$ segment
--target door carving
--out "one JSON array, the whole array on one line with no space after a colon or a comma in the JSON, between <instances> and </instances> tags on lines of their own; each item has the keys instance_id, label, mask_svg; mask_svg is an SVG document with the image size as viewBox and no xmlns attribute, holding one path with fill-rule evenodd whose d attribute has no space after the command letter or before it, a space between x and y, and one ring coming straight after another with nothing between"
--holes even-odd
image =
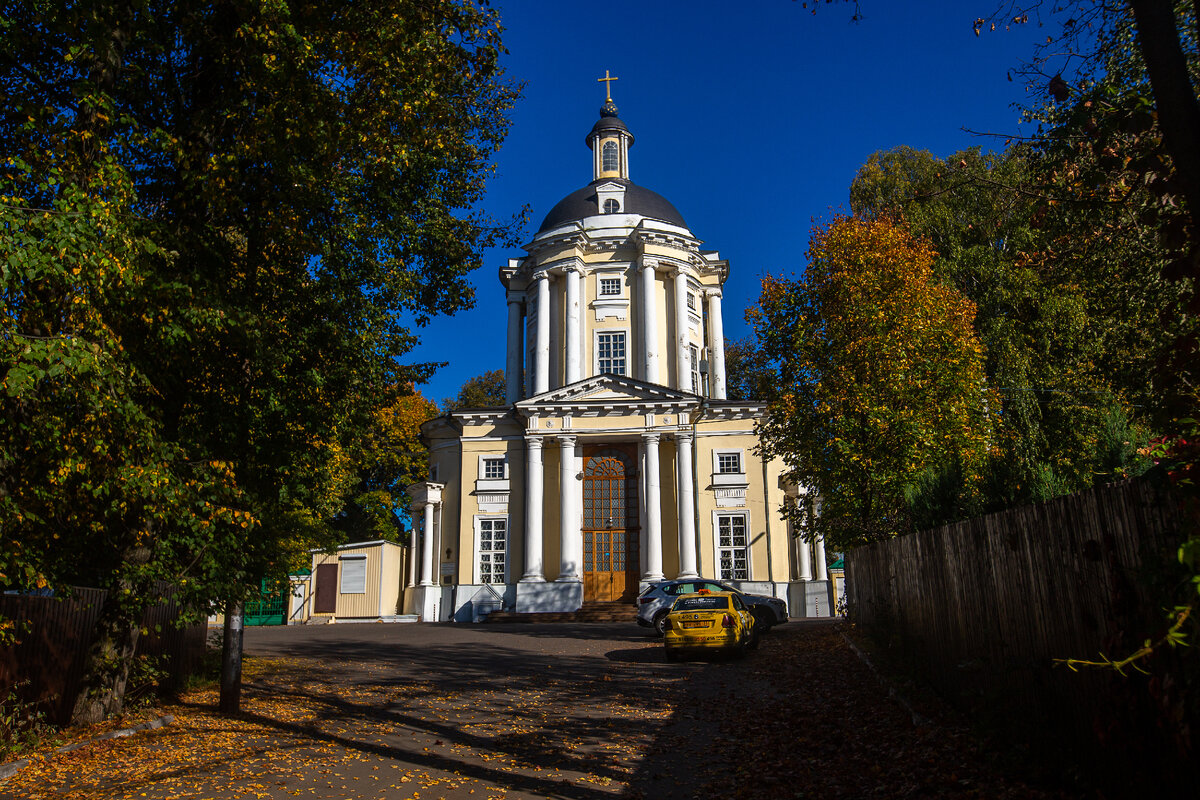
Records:
<instances>
[{"instance_id":1,"label":"door carving","mask_svg":"<svg viewBox=\"0 0 1200 800\"><path fill-rule=\"evenodd\" d=\"M583 477L583 522L584 592L585 600L606 601L632 600L638 588L639 552L639 503L636 478L636 452L629 447L608 446L585 451Z\"/></svg>"}]
</instances>

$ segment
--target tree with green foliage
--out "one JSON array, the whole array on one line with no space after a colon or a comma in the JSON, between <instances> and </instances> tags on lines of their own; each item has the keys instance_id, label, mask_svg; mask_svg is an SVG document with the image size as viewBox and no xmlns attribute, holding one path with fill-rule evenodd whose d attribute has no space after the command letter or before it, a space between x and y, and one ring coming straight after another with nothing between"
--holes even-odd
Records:
<instances>
[{"instance_id":1,"label":"tree with green foliage","mask_svg":"<svg viewBox=\"0 0 1200 800\"><path fill-rule=\"evenodd\" d=\"M264 576L286 573L293 555L337 539L329 524L359 481L355 447L406 386L427 376L431 367L402 362L417 340L402 320L453 312L473 302L466 275L480 264L484 248L507 239L511 229L465 213L479 202L516 93L501 77L498 16L484 4L455 0L278 4L152 0L140 4L31 0L5 6L0 18L0 289L0 375L0 583L5 590L90 584L110 590L75 718L87 722L119 709L141 612L167 583L197 615L247 595Z\"/></svg>"},{"instance_id":2,"label":"tree with green foliage","mask_svg":"<svg viewBox=\"0 0 1200 800\"><path fill-rule=\"evenodd\" d=\"M736 340L726 339L724 346L727 396L732 399L761 401L767 398L774 375L774 367L758 347L755 339L752 335Z\"/></svg>"},{"instance_id":3,"label":"tree with green foliage","mask_svg":"<svg viewBox=\"0 0 1200 800\"><path fill-rule=\"evenodd\" d=\"M1143 422L1133 412L1150 404L1150 379L1158 359L1172 347L1169 332L1154 321L1176 297L1156 271L1161 265L1124 241L1111 241L1111 208L1084 206L1052 192L1044 176L1057 170L1040 151L1023 145L986 156L976 148L941 159L906 147L872 155L851 186L851 207L859 215L901 216L917 235L928 238L939 254L932 267L939 279L955 287L976 304L975 325L987 351L987 375L1000 400L996 447L986 484L984 508L994 510L1083 489L1131 465L1133 446L1124 451L1125 462L1111 463L1112 440L1146 439Z\"/></svg>"},{"instance_id":4,"label":"tree with green foliage","mask_svg":"<svg viewBox=\"0 0 1200 800\"><path fill-rule=\"evenodd\" d=\"M760 434L767 456L783 458L790 480L812 487L821 499L821 514L814 520L795 519L809 534L820 533L838 550L906 532L912 528L905 491L922 475L957 463L961 472L960 496L972 496L982 475L991 437L990 404L995 402L985 380L983 348L972 326L974 305L957 291L938 282L932 272L933 251L901 225L882 218L868 220L842 217L812 235L808 268L802 279L765 278L758 305L750 315L761 351L779 367Z\"/></svg>"},{"instance_id":5,"label":"tree with green foliage","mask_svg":"<svg viewBox=\"0 0 1200 800\"><path fill-rule=\"evenodd\" d=\"M358 482L344 508L333 520L333 525L341 534L342 543L381 539L401 543L402 527L398 512L407 509L411 498L404 491L405 487L426 478L428 471L428 449L420 437L420 424L438 415L437 407L415 390L399 397L391 406L380 410L375 424L368 429L357 447L356 459L361 465L355 472Z\"/></svg>"},{"instance_id":6,"label":"tree with green foliage","mask_svg":"<svg viewBox=\"0 0 1200 800\"><path fill-rule=\"evenodd\" d=\"M456 397L443 399L441 406L442 414L463 409L504 407L506 396L506 384L504 370L493 370L469 379L462 385Z\"/></svg>"}]
</instances>

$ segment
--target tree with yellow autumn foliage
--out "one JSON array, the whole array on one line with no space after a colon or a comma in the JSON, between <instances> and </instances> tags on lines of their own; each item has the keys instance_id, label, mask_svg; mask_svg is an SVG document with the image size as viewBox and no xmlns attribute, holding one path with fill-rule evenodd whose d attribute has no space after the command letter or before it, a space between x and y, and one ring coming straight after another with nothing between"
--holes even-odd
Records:
<instances>
[{"instance_id":1,"label":"tree with yellow autumn foliage","mask_svg":"<svg viewBox=\"0 0 1200 800\"><path fill-rule=\"evenodd\" d=\"M913 237L904 225L885 219L865 220L842 216L811 236L808 268L802 279L765 278L758 304L749 314L762 352L778 367L778 380L771 386L767 413L760 431L767 454L784 459L791 479L814 490L821 503L819 516L798 508L796 522L812 534L819 530L834 547L846 547L906 532L911 525L908 497L924 475L958 472L963 497L970 497L986 460L991 430L983 348L973 328L974 305L955 290L937 283L931 269L935 254L927 243Z\"/></svg>"}]
</instances>

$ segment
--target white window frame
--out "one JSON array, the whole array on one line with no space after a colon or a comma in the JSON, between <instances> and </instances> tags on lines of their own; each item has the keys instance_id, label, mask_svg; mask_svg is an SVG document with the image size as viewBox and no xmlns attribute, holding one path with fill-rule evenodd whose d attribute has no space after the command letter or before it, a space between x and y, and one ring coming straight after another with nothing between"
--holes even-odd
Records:
<instances>
[{"instance_id":1,"label":"white window frame","mask_svg":"<svg viewBox=\"0 0 1200 800\"><path fill-rule=\"evenodd\" d=\"M745 450L741 448L715 448L712 452L712 482L715 487L748 487L747 467ZM740 472L721 472L720 467L721 456L737 456L740 468Z\"/></svg>"},{"instance_id":2,"label":"white window frame","mask_svg":"<svg viewBox=\"0 0 1200 800\"><path fill-rule=\"evenodd\" d=\"M619 275L608 275L602 274L597 277L597 294L598 298L617 298L623 295L621 279ZM605 286L606 282L611 286L615 287L615 291L611 292L605 291Z\"/></svg>"},{"instance_id":3,"label":"white window frame","mask_svg":"<svg viewBox=\"0 0 1200 800\"><path fill-rule=\"evenodd\" d=\"M604 141L601 145L601 170L604 172L617 172L620 168L620 148L619 143L615 140L610 139ZM611 156L611 167L609 160Z\"/></svg>"},{"instance_id":4,"label":"white window frame","mask_svg":"<svg viewBox=\"0 0 1200 800\"><path fill-rule=\"evenodd\" d=\"M753 579L754 572L752 540L753 539L750 510L746 509L733 512L719 511L712 511L712 526L714 562L713 567L717 580L732 581L749 581ZM745 543L744 548L731 547L721 547L720 527L722 519L732 518L742 518L745 534ZM746 575L743 579L725 575L721 567L721 554L723 550L745 549Z\"/></svg>"},{"instance_id":5,"label":"white window frame","mask_svg":"<svg viewBox=\"0 0 1200 800\"><path fill-rule=\"evenodd\" d=\"M700 350L699 346L693 343L688 343L689 353L692 393L698 395L702 395L702 390L700 368Z\"/></svg>"},{"instance_id":6,"label":"white window frame","mask_svg":"<svg viewBox=\"0 0 1200 800\"><path fill-rule=\"evenodd\" d=\"M480 514L473 517L474 536L473 577L475 584L484 584L482 565L482 530L484 521L490 522L499 520L504 522L505 529L504 568L501 582L486 584L492 586L503 586L510 581L511 560L510 555L512 548L511 528L508 515L502 514Z\"/></svg>"},{"instance_id":7,"label":"white window frame","mask_svg":"<svg viewBox=\"0 0 1200 800\"><path fill-rule=\"evenodd\" d=\"M509 466L507 454L503 453L486 453L478 455L478 469L477 476L479 480L492 481L500 480L505 481L509 480ZM486 476L487 463L491 461L502 461L501 476Z\"/></svg>"},{"instance_id":8,"label":"white window frame","mask_svg":"<svg viewBox=\"0 0 1200 800\"><path fill-rule=\"evenodd\" d=\"M630 343L631 339L629 330L625 328L596 328L593 335L593 375L610 374L601 370L600 363L600 344L601 336L620 334L623 338L624 354L623 358L624 364L624 371L620 373L610 373L628 377L630 374L631 358Z\"/></svg>"},{"instance_id":9,"label":"white window frame","mask_svg":"<svg viewBox=\"0 0 1200 800\"><path fill-rule=\"evenodd\" d=\"M352 554L350 555L339 555L339 594L366 594L367 572L367 554ZM352 563L361 566L361 587L347 583L348 573L347 567Z\"/></svg>"},{"instance_id":10,"label":"white window frame","mask_svg":"<svg viewBox=\"0 0 1200 800\"><path fill-rule=\"evenodd\" d=\"M621 321L628 319L629 307L629 300L626 294L625 283L625 270L616 265L612 265L596 271L595 296L591 303L596 322L602 322L611 317ZM617 280L617 294L604 294L602 290L604 280Z\"/></svg>"},{"instance_id":11,"label":"white window frame","mask_svg":"<svg viewBox=\"0 0 1200 800\"><path fill-rule=\"evenodd\" d=\"M496 452L478 453L477 460L477 468L475 484L475 494L480 511L485 513L506 512L510 496L510 463L507 453ZM491 460L503 459L503 478L485 478L486 463Z\"/></svg>"}]
</instances>

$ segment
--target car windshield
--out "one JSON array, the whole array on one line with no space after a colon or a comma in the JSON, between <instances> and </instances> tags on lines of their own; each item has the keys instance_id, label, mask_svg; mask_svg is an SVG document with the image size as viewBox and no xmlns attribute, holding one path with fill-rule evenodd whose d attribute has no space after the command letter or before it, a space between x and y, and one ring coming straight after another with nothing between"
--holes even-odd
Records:
<instances>
[{"instance_id":1,"label":"car windshield","mask_svg":"<svg viewBox=\"0 0 1200 800\"><path fill-rule=\"evenodd\" d=\"M686 610L727 610L729 607L729 599L724 596L697 596L680 598L673 606L673 610L679 611Z\"/></svg>"}]
</instances>

